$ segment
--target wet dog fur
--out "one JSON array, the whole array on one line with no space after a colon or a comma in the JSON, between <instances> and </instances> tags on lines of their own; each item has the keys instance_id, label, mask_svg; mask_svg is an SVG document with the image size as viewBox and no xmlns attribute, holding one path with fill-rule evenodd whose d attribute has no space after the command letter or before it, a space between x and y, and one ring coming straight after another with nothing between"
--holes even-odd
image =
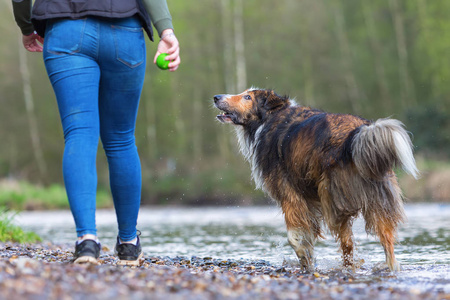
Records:
<instances>
[{"instance_id":1,"label":"wet dog fur","mask_svg":"<svg viewBox=\"0 0 450 300\"><path fill-rule=\"evenodd\" d=\"M216 117L221 122L235 125L241 152L252 167L252 176L258 188L263 190L278 203L283 212L287 229L288 240L299 259L301 266L308 271L312 271L314 264L314 244L322 235L321 222L325 224L339 243L342 253L344 266L354 266L353 256L354 246L352 227L353 220L360 214L364 218L366 231L378 237L386 255L386 262L390 270L395 271L401 270L394 254L394 246L398 225L405 220L402 195L393 168L399 166L417 179L418 173L412 151L412 143L401 122L394 119L382 119L371 121L350 114L334 114L298 105L287 96L279 96L272 90L251 88L238 95L214 95L214 105L224 112Z\"/></svg>"}]
</instances>

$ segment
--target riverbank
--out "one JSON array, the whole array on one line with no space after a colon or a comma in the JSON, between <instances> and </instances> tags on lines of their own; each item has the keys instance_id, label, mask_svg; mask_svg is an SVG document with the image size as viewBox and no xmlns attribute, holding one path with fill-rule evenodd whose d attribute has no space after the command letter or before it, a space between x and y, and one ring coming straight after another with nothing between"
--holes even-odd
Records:
<instances>
[{"instance_id":1,"label":"riverbank","mask_svg":"<svg viewBox=\"0 0 450 300\"><path fill-rule=\"evenodd\" d=\"M147 255L139 267L133 268L115 266L116 260L109 249L105 248L100 259L101 265L75 265L71 263L73 257L71 247L67 245L39 244L30 245L8 244L0 244L0 287L2 299L186 299L346 299L450 299L450 293L439 287L448 283L443 282L433 287L429 286L426 290L406 286L398 281L397 275L382 269L354 273L344 269L334 269L312 273L304 273L295 265L275 266L263 260L256 261L189 257L154 257Z\"/></svg>"},{"instance_id":2,"label":"riverbank","mask_svg":"<svg viewBox=\"0 0 450 300\"><path fill-rule=\"evenodd\" d=\"M245 175L229 173L225 176L218 171L216 174L200 175L184 180L177 176L173 177L162 178L156 182L147 182L144 186L152 189L154 194L150 195L143 192L142 197L142 205L147 206L253 206L267 205L273 203L263 192L254 189L254 184L251 180L249 173ZM69 207L64 187L58 184L47 186L36 185L30 182L7 178L0 178L0 207L20 211L68 209ZM421 177L417 180L410 176L405 174L398 170L399 183L408 203L429 202L450 203L450 185L446 184L450 181L450 162L437 160L425 159L419 156L417 162ZM99 188L97 195L97 208L113 208L113 203L108 188ZM216 188L219 183L220 188Z\"/></svg>"},{"instance_id":3,"label":"riverbank","mask_svg":"<svg viewBox=\"0 0 450 300\"><path fill-rule=\"evenodd\" d=\"M446 164L440 165L423 166L421 170L421 177L417 180L410 176L399 176L399 183L409 203L420 202L450 203L450 185L448 184L450 181L450 167Z\"/></svg>"}]
</instances>

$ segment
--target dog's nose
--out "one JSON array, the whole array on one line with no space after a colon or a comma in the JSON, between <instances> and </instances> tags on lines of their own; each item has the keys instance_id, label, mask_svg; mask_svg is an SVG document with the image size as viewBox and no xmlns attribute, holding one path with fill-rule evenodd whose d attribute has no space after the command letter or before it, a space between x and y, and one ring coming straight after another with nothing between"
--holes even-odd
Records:
<instances>
[{"instance_id":1,"label":"dog's nose","mask_svg":"<svg viewBox=\"0 0 450 300\"><path fill-rule=\"evenodd\" d=\"M215 95L214 98L214 102L216 103L222 99L223 95Z\"/></svg>"}]
</instances>

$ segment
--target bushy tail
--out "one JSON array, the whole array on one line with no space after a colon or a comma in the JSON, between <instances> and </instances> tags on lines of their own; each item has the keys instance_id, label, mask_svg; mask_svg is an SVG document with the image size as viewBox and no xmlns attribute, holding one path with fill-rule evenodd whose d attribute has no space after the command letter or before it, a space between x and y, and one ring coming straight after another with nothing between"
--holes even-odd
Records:
<instances>
[{"instance_id":1,"label":"bushy tail","mask_svg":"<svg viewBox=\"0 0 450 300\"><path fill-rule=\"evenodd\" d=\"M395 166L401 166L405 172L410 174L417 179L419 174L412 151L413 145L406 131L402 122L394 119L379 119L370 125L360 127L359 131L355 136L352 143L352 158L358 170L363 176L376 179L380 179L384 177L386 173Z\"/></svg>"}]
</instances>

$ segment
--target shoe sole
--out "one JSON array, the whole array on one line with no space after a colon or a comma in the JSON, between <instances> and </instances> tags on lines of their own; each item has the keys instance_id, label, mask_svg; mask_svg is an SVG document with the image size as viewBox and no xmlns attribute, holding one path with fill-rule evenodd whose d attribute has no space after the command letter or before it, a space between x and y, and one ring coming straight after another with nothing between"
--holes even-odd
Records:
<instances>
[{"instance_id":1,"label":"shoe sole","mask_svg":"<svg viewBox=\"0 0 450 300\"><path fill-rule=\"evenodd\" d=\"M124 266L139 266L139 262L140 260L143 256L143 252L141 252L136 260L119 260L117 263L117 265Z\"/></svg>"},{"instance_id":2,"label":"shoe sole","mask_svg":"<svg viewBox=\"0 0 450 300\"><path fill-rule=\"evenodd\" d=\"M80 256L82 257L78 257L74 262L74 264L92 264L97 265L101 264L97 261L97 259L91 256Z\"/></svg>"}]
</instances>

